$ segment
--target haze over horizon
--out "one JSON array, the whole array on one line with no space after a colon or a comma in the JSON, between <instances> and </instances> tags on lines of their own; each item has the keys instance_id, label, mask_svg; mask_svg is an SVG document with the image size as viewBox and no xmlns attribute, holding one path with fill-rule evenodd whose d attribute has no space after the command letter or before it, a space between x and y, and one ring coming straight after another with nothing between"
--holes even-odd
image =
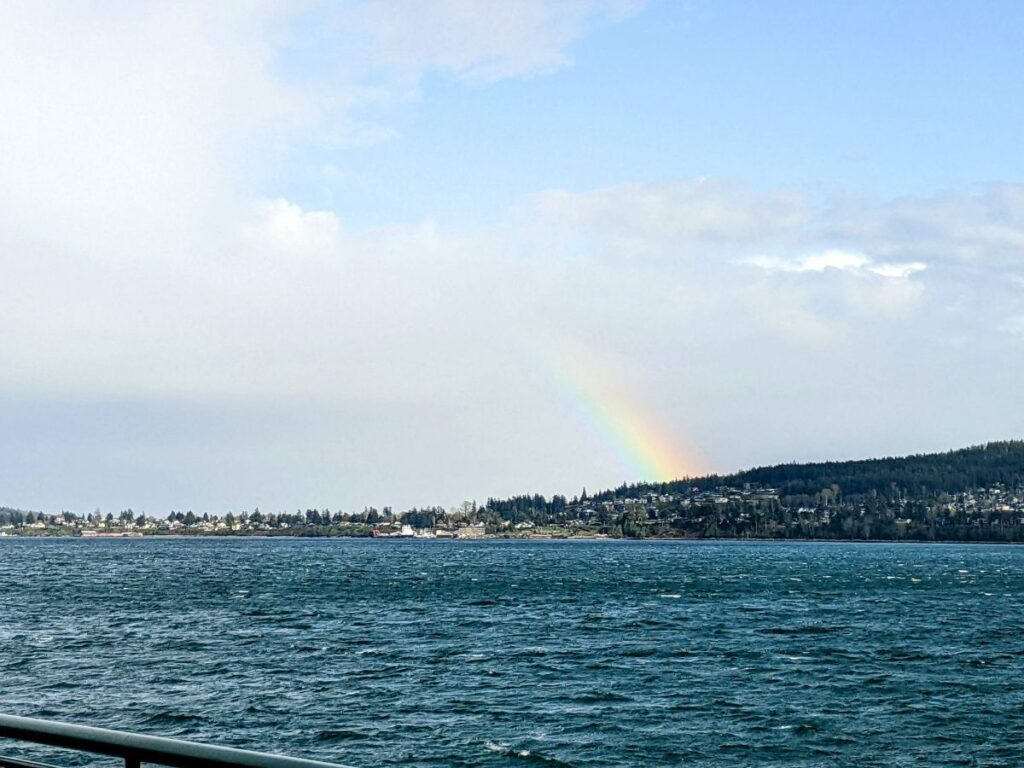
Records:
<instances>
[{"instance_id":1,"label":"haze over horizon","mask_svg":"<svg viewBox=\"0 0 1024 768\"><path fill-rule=\"evenodd\" d=\"M863 3L595 0L355 0L339 3L279 1L253 4L12 2L0 6L0 490L0 504L51 511L209 511L448 504L522 492L561 493L776 463L929 452L1024 436L1021 381L1024 370L1024 5L1009 2Z\"/></svg>"}]
</instances>

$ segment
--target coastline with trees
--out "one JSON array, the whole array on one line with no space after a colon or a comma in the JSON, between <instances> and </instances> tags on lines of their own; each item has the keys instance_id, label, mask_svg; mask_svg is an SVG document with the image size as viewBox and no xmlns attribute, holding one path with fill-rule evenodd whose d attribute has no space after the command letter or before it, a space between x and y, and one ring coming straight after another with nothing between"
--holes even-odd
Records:
<instances>
[{"instance_id":1,"label":"coastline with trees","mask_svg":"<svg viewBox=\"0 0 1024 768\"><path fill-rule=\"evenodd\" d=\"M483 505L469 500L456 507L427 506L398 512L389 507L350 512L313 508L292 512L230 511L222 515L175 510L160 518L127 509L115 514L96 511L83 515L65 511L55 514L0 507L0 536L142 536L151 535L436 538L666 538L906 541L1024 542L1024 441L1007 441L942 453L855 461L773 465L731 474L682 479L665 483L635 483L589 495L585 489L577 496L528 494L502 499L490 498Z\"/></svg>"}]
</instances>

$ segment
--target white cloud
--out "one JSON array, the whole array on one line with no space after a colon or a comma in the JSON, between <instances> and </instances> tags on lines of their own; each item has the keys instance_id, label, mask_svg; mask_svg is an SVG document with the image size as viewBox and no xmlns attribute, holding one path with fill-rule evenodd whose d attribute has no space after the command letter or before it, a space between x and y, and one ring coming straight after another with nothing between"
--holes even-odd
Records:
<instances>
[{"instance_id":1,"label":"white cloud","mask_svg":"<svg viewBox=\"0 0 1024 768\"><path fill-rule=\"evenodd\" d=\"M826 235L857 249L867 250L883 260L933 263L937 261L979 265L984 268L1019 266L1024 258L1024 191L1019 184L989 184L974 190L951 191L931 196L905 197L883 203L848 198L835 201L830 205Z\"/></svg>"},{"instance_id":2,"label":"white cloud","mask_svg":"<svg viewBox=\"0 0 1024 768\"><path fill-rule=\"evenodd\" d=\"M246 233L254 248L267 247L277 254L294 257L307 257L337 255L340 237L340 224L337 216L331 211L303 211L301 207L282 198L264 200L257 207L255 225L247 228Z\"/></svg>"},{"instance_id":3,"label":"white cloud","mask_svg":"<svg viewBox=\"0 0 1024 768\"><path fill-rule=\"evenodd\" d=\"M820 252L791 259L784 259L773 257L757 256L746 259L745 263L771 272L775 271L800 273L809 272L823 272L830 269L858 274L870 274L893 279L903 279L926 269L927 265L921 262L899 263L877 263L862 253L832 248Z\"/></svg>"},{"instance_id":4,"label":"white cloud","mask_svg":"<svg viewBox=\"0 0 1024 768\"><path fill-rule=\"evenodd\" d=\"M365 503L366 482L393 482L406 502L449 500L464 488L494 493L628 479L576 435L538 349L565 338L612 362L665 432L686 432L717 467L790 455L788 446L841 450L923 430L937 438L967 433L974 423L995 437L1019 400L1020 334L1024 190L1012 185L892 201L815 200L791 189L755 190L739 183L709 179L537 193L484 231L423 221L353 229L343 211L298 204L273 185L277 160L294 142L329 135L337 122L351 140L372 140L355 114L364 106L386 108L415 90L424 73L440 72L475 81L533 74L566 64L572 41L616 10L607 2L409 4L398 14L381 3L357 3L337 18L333 6L259 5L242 10L211 4L106 6L100 11L32 4L0 6L0 293L0 392L11 413L61 400L86 409L107 401L115 411L137 402L154 437L124 427L128 445L111 457L212 473L224 462L241 472L224 480L204 475L221 500L244 473L232 463L273 444L273 461L292 455L289 478L275 478L257 461L243 479L283 495L309 471L308 487L351 488L345 502ZM315 71L283 73L278 58L282 26L317 14L352 23L356 53ZM91 467L94 424L69 462ZM283 45L317 47L300 28ZM187 412L193 430L181 438L178 411ZM213 440L203 425L224 413ZM43 414L33 424L64 434ZM138 466L106 473L114 482Z\"/></svg>"},{"instance_id":5,"label":"white cloud","mask_svg":"<svg viewBox=\"0 0 1024 768\"><path fill-rule=\"evenodd\" d=\"M618 371L649 419L700 446L712 467L791 456L794 444L826 454L865 451L885 440L959 442L954 436L1006 429L1003 419L1017 396L1012 362L994 371L991 360L1007 360L1005 344L1020 344L1021 292L1001 258L937 251L924 270L897 269L917 236L894 225L878 236L879 249L861 236L837 244L831 206L809 204L790 192L767 195L788 201L775 223L765 212L762 196L741 190L731 205L737 224L718 212L726 199L717 184L694 184L540 194L485 231L445 227L431 221L360 229L341 226L338 214L275 198L258 204L232 240L214 241L195 259L150 259L130 265L64 258L60 251L32 250L32 260L5 258L5 281L0 287L0 349L5 363L0 396L151 402L156 413L182 402L235 414L215 442L199 430L192 441L226 450L237 432L250 447L238 465L262 468L246 481L273 494L253 440L277 446L274 454L308 456L311 487L341 483L350 494L332 503L366 503L366 484L386 482L371 464L395 467L397 504L452 497L466 487L496 493L621 481L620 469L600 445L583 443L542 352L562 342L578 345ZM760 267L746 263L767 251L779 256ZM162 458L171 449L162 444L145 449Z\"/></svg>"},{"instance_id":6,"label":"white cloud","mask_svg":"<svg viewBox=\"0 0 1024 768\"><path fill-rule=\"evenodd\" d=\"M358 31L362 39L368 41L368 54L377 66L411 82L427 71L450 72L468 80L487 81L547 72L566 66L570 62L568 47L592 25L602 20L621 18L639 10L641 3L620 0L508 0L498 3L480 0L367 0L341 12L336 20L339 28Z\"/></svg>"},{"instance_id":7,"label":"white cloud","mask_svg":"<svg viewBox=\"0 0 1024 768\"><path fill-rule=\"evenodd\" d=\"M851 271L862 271L869 267L872 261L862 254L844 251L837 249L830 249L823 252L789 260L760 256L747 259L746 263L768 271L800 272L822 272L827 269Z\"/></svg>"},{"instance_id":8,"label":"white cloud","mask_svg":"<svg viewBox=\"0 0 1024 768\"><path fill-rule=\"evenodd\" d=\"M656 184L631 184L581 193L553 190L537 194L529 202L526 217L539 220L551 230L560 230L589 239L603 254L617 258L651 258L655 253L677 257L687 254L699 255L709 249L727 248L750 242L771 243L801 228L811 213L808 203L799 195L785 190L758 193L743 185L719 180L700 179Z\"/></svg>"},{"instance_id":9,"label":"white cloud","mask_svg":"<svg viewBox=\"0 0 1024 768\"><path fill-rule=\"evenodd\" d=\"M630 5L611 2L523 0L499 4L458 0L396 4L370 1L345 4L267 2L238 6L192 2L105 5L102 9L58 3L9 3L0 7L0 96L0 232L25 232L36 241L83 257L132 260L202 250L243 221L259 190L270 185L290 148L312 141L359 145L395 135L386 118L388 107L405 98L423 74L437 70L471 78L493 79L545 71L567 61L566 47L591 25L623 14ZM301 62L289 68L281 64L286 55Z\"/></svg>"},{"instance_id":10,"label":"white cloud","mask_svg":"<svg viewBox=\"0 0 1024 768\"><path fill-rule=\"evenodd\" d=\"M897 279L906 278L918 272L925 270L928 266L921 262L909 262L911 263L893 264L877 264L869 266L868 270L873 273L883 277Z\"/></svg>"},{"instance_id":11,"label":"white cloud","mask_svg":"<svg viewBox=\"0 0 1024 768\"><path fill-rule=\"evenodd\" d=\"M262 199L293 144L330 137L365 140L367 123L353 111L368 105L385 110L421 75L433 69L473 78L525 75L565 61L564 49L591 25L629 9L608 2L530 2L409 4L402 14L377 3L332 4L269 2L239 8L205 3L114 4L97 9L51 3L9 4L0 8L0 102L6 106L0 117L0 321L5 329L0 346L5 362L0 391L58 390L140 392L289 392L313 385L301 365L336 374L353 358L373 368L370 338L383 337L396 346L434 332L447 311L431 306L448 292L429 282L443 274L452 286L460 282L445 261L458 236L448 235L443 245L429 224L345 234L335 211L304 209L282 198ZM375 53L284 67L280 57L311 42L305 33L324 17L347 26L352 48ZM304 352L299 337L329 352ZM405 326L406 312L419 311L414 330ZM348 49L334 39L330 51ZM317 389L337 387L319 379ZM394 72L379 79L380 66Z\"/></svg>"}]
</instances>

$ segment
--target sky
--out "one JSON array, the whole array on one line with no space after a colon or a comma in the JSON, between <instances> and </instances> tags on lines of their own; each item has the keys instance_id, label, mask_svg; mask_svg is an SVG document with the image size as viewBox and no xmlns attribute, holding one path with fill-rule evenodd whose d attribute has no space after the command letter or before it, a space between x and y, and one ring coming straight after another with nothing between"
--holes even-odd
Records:
<instances>
[{"instance_id":1,"label":"sky","mask_svg":"<svg viewBox=\"0 0 1024 768\"><path fill-rule=\"evenodd\" d=\"M566 493L784 462L925 452L1024 436L1024 5L1016 2L637 0L286 0L242 3L0 3L0 481L0 505L50 511L211 512L452 504L523 492Z\"/></svg>"}]
</instances>

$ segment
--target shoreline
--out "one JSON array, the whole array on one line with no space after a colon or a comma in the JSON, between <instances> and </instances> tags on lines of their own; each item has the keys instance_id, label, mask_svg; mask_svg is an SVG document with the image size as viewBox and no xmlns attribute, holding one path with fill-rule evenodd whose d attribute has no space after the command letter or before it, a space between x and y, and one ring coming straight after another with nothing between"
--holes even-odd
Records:
<instances>
[{"instance_id":1,"label":"shoreline","mask_svg":"<svg viewBox=\"0 0 1024 768\"><path fill-rule=\"evenodd\" d=\"M885 544L965 546L969 545L1018 547L1024 542L985 540L954 540L888 539L778 538L746 537L661 537L639 538L599 536L542 536L520 537L489 536L472 538L420 537L320 536L249 534L198 534L70 535L66 534L48 535L32 535L5 533L0 539L33 540L131 541L148 540L197 540L238 541L242 540L333 541L406 542L435 543L528 543L532 542L597 543L677 543L684 544L717 543L832 544L852 544L875 545Z\"/></svg>"}]
</instances>

